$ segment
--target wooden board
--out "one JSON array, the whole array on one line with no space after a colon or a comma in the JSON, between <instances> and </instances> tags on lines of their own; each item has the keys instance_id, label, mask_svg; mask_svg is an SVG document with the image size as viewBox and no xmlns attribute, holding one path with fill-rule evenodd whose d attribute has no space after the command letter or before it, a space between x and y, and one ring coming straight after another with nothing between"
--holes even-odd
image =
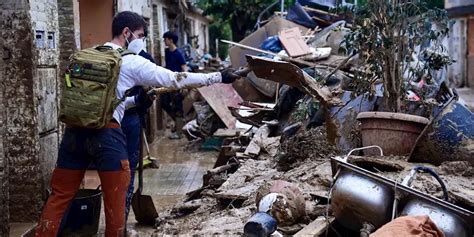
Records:
<instances>
[{"instance_id":1,"label":"wooden board","mask_svg":"<svg viewBox=\"0 0 474 237\"><path fill-rule=\"evenodd\" d=\"M310 53L310 51L309 47L306 43L301 35L300 29L296 27L295 27L293 28L292 28L280 31L278 35L281 42L281 43L287 52L290 57L296 57L306 55Z\"/></svg>"},{"instance_id":2,"label":"wooden board","mask_svg":"<svg viewBox=\"0 0 474 237\"><path fill-rule=\"evenodd\" d=\"M315 236L319 236L325 232L325 231L334 220L334 217L330 217L327 221L325 217L321 216L320 216L301 230L294 235L296 237L304 237Z\"/></svg>"},{"instance_id":3,"label":"wooden board","mask_svg":"<svg viewBox=\"0 0 474 237\"><path fill-rule=\"evenodd\" d=\"M249 66L253 71L257 77L289 85L300 89L307 94L311 95L323 103L332 106L341 104L341 100L325 85L321 84L311 77L297 66L287 62L276 61L260 57L252 56L247 56L247 59Z\"/></svg>"},{"instance_id":4,"label":"wooden board","mask_svg":"<svg viewBox=\"0 0 474 237\"><path fill-rule=\"evenodd\" d=\"M239 107L239 103L243 102L243 100L240 96L230 84L215 84L211 86L198 88L198 90L202 96L228 128L235 128L236 118L232 116L232 115L228 107Z\"/></svg>"}]
</instances>

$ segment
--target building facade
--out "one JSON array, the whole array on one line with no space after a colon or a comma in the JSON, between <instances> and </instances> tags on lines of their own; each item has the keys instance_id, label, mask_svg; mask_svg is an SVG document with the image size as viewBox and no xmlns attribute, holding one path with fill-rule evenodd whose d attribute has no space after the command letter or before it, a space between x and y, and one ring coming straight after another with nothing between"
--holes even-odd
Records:
<instances>
[{"instance_id":1,"label":"building facade","mask_svg":"<svg viewBox=\"0 0 474 237\"><path fill-rule=\"evenodd\" d=\"M450 33L450 38L448 44L449 53L457 61L448 68L448 79L452 87L457 87L474 88L474 2L471 0L445 0L445 7L448 12L450 18L454 23L451 28Z\"/></svg>"}]
</instances>

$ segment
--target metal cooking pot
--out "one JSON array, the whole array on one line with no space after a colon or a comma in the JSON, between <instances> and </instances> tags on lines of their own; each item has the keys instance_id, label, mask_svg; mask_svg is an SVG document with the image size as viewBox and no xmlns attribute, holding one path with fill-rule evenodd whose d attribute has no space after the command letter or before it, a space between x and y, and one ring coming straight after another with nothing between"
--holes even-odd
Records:
<instances>
[{"instance_id":1,"label":"metal cooking pot","mask_svg":"<svg viewBox=\"0 0 474 237\"><path fill-rule=\"evenodd\" d=\"M403 209L401 213L402 216L408 215L409 216L413 216L428 215L433 222L442 230L446 237L471 237L473 233L468 233L469 229L470 229L467 223L466 223L454 213L448 209L425 200L414 198L407 202Z\"/></svg>"},{"instance_id":2,"label":"metal cooking pot","mask_svg":"<svg viewBox=\"0 0 474 237\"><path fill-rule=\"evenodd\" d=\"M367 176L353 171L349 169L340 168L337 172L334 178L336 180L331 191L331 206L336 218L341 224L350 229L358 231L363 227L363 224L370 224L377 229L391 220L391 212L394 199L394 191L389 185ZM342 160L345 162L353 151L365 149L370 147L351 150ZM382 155L382 150L378 147ZM375 148L373 146L369 148Z\"/></svg>"},{"instance_id":3,"label":"metal cooking pot","mask_svg":"<svg viewBox=\"0 0 474 237\"><path fill-rule=\"evenodd\" d=\"M472 237L472 230L466 221L458 215L457 215L455 211L440 200L433 199L433 200L426 199L405 193L405 196L400 200L405 203L400 214L402 216L408 215L413 216L428 215L433 222L440 228L447 237ZM409 187L415 176L418 171L423 171L432 175L441 185L443 192L444 200L448 201L448 193L445 185L435 171L427 167L418 166L413 168L411 172L404 180L402 184Z\"/></svg>"},{"instance_id":4,"label":"metal cooking pot","mask_svg":"<svg viewBox=\"0 0 474 237\"><path fill-rule=\"evenodd\" d=\"M364 223L368 223L372 225L376 228L380 227L391 220L391 213L394 196L394 192L389 186L349 170L342 170L337 179L332 189L331 204L332 209L337 220L346 227L357 231L361 229Z\"/></svg>"}]
</instances>

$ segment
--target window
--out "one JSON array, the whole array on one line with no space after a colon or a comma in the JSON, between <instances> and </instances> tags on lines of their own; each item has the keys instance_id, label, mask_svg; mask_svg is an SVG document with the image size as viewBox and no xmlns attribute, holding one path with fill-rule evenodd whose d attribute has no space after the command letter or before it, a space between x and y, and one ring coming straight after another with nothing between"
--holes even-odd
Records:
<instances>
[{"instance_id":1,"label":"window","mask_svg":"<svg viewBox=\"0 0 474 237\"><path fill-rule=\"evenodd\" d=\"M48 39L47 37L48 46L51 50L52 49L56 48L55 36L55 32L48 32L48 37L47 35Z\"/></svg>"},{"instance_id":2,"label":"window","mask_svg":"<svg viewBox=\"0 0 474 237\"><path fill-rule=\"evenodd\" d=\"M35 37L36 47L39 48L44 48L45 46L45 33L44 31L36 30Z\"/></svg>"}]
</instances>

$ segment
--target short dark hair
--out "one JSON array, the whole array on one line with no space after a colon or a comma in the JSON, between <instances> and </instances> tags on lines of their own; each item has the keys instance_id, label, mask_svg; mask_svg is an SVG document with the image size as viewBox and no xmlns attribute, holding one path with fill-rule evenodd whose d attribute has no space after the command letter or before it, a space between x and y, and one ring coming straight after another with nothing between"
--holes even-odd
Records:
<instances>
[{"instance_id":1,"label":"short dark hair","mask_svg":"<svg viewBox=\"0 0 474 237\"><path fill-rule=\"evenodd\" d=\"M132 31L134 31L141 28L145 29L147 28L147 24L143 17L138 14L134 12L128 11L122 11L115 15L112 22L112 33L113 37L119 36L122 32L125 27L127 27Z\"/></svg>"},{"instance_id":2,"label":"short dark hair","mask_svg":"<svg viewBox=\"0 0 474 237\"><path fill-rule=\"evenodd\" d=\"M173 32L169 31L165 33L164 32L163 38L167 38L172 40L174 44L177 44L178 40L178 35Z\"/></svg>"}]
</instances>

